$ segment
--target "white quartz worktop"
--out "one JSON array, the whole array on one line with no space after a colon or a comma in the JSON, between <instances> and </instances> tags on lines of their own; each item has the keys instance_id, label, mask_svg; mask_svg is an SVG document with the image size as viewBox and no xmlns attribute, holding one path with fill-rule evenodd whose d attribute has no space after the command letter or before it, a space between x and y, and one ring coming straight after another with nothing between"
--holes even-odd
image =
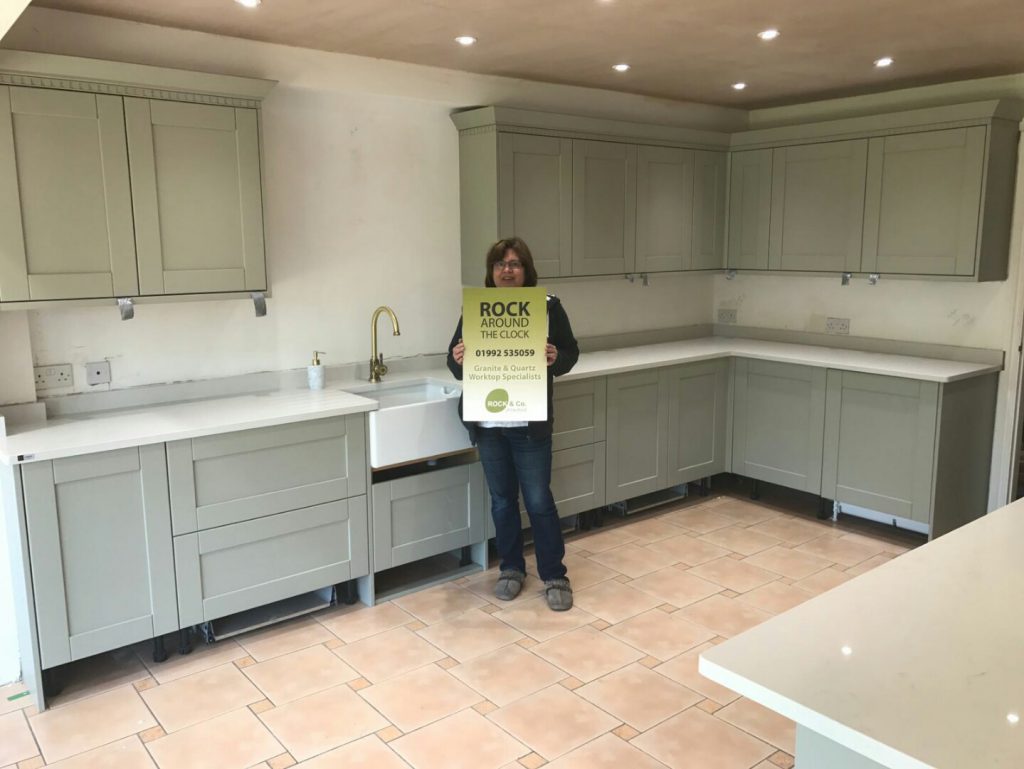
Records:
<instances>
[{"instance_id":1,"label":"white quartz worktop","mask_svg":"<svg viewBox=\"0 0 1024 769\"><path fill-rule=\"evenodd\" d=\"M701 674L886 767L954 769L1018 769L1024 766L1024 593L1024 501L1018 501L895 559L705 652L700 659Z\"/></svg>"}]
</instances>

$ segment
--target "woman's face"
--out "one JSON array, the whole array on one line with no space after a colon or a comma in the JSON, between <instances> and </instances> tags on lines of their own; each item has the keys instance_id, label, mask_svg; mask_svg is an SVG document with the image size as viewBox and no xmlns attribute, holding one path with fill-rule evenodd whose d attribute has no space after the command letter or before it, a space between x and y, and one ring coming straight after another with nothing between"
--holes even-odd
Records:
<instances>
[{"instance_id":1,"label":"woman's face","mask_svg":"<svg viewBox=\"0 0 1024 769\"><path fill-rule=\"evenodd\" d=\"M523 265L514 250L508 249L502 260L495 263L493 267L493 279L496 287L522 287L524 283L524 272Z\"/></svg>"}]
</instances>

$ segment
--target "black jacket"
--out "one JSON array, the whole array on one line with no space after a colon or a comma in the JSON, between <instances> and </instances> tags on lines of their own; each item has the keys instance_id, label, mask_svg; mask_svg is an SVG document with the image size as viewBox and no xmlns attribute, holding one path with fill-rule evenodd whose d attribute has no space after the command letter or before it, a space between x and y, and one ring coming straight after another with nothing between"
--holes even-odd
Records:
<instances>
[{"instance_id":1,"label":"black jacket","mask_svg":"<svg viewBox=\"0 0 1024 769\"><path fill-rule=\"evenodd\" d=\"M572 331L568 317L558 298L552 295L547 295L548 326L549 332L547 342L554 345L558 351L556 359L547 369L547 407L548 419L544 421L528 422L529 435L533 438L542 439L552 434L553 412L553 378L569 372L577 362L579 355L578 345ZM463 380L463 366L456 363L452 355L452 350L462 337L462 318L460 317L456 330L449 344L447 359L447 366L457 380ZM478 423L463 421L473 443L477 442ZM460 396L458 415L462 416L462 400Z\"/></svg>"}]
</instances>

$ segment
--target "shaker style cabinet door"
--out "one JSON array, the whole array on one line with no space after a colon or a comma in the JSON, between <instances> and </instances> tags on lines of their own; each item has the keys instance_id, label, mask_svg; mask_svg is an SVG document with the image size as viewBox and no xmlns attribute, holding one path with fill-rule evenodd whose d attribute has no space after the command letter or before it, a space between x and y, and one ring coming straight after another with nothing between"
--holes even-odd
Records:
<instances>
[{"instance_id":1,"label":"shaker style cabinet door","mask_svg":"<svg viewBox=\"0 0 1024 769\"><path fill-rule=\"evenodd\" d=\"M520 236L530 248L539 278L570 276L572 271L572 141L568 139L508 133L501 133L499 137L499 188L498 193L499 237ZM482 265L483 255L478 257Z\"/></svg>"},{"instance_id":2,"label":"shaker style cabinet door","mask_svg":"<svg viewBox=\"0 0 1024 769\"><path fill-rule=\"evenodd\" d=\"M636 146L610 142L573 140L573 194L572 257L573 275L582 276L629 273L634 271L636 239Z\"/></svg>"},{"instance_id":3,"label":"shaker style cabinet door","mask_svg":"<svg viewBox=\"0 0 1024 769\"><path fill-rule=\"evenodd\" d=\"M986 139L986 126L961 128L870 139L863 241L863 270L869 272L927 275L971 275L975 272Z\"/></svg>"},{"instance_id":4,"label":"shaker style cabinet door","mask_svg":"<svg viewBox=\"0 0 1024 769\"><path fill-rule=\"evenodd\" d=\"M693 270L721 269L724 265L725 251L726 174L727 152L695 151L694 156L693 237L690 264L685 268Z\"/></svg>"},{"instance_id":5,"label":"shaker style cabinet door","mask_svg":"<svg viewBox=\"0 0 1024 769\"><path fill-rule=\"evenodd\" d=\"M860 269L868 140L861 139L773 149L772 188L769 251L769 269L775 270L852 272Z\"/></svg>"},{"instance_id":6,"label":"shaker style cabinet door","mask_svg":"<svg viewBox=\"0 0 1024 769\"><path fill-rule=\"evenodd\" d=\"M266 281L257 110L126 97L125 106L141 295L182 294L266 290Z\"/></svg>"},{"instance_id":7,"label":"shaker style cabinet door","mask_svg":"<svg viewBox=\"0 0 1024 769\"><path fill-rule=\"evenodd\" d=\"M667 396L659 369L649 370L611 376L607 380L606 477L606 505L659 490L668 485L667 457L668 449Z\"/></svg>"},{"instance_id":8,"label":"shaker style cabinet door","mask_svg":"<svg viewBox=\"0 0 1024 769\"><path fill-rule=\"evenodd\" d=\"M664 372L668 380L668 462L669 484L685 483L726 471L726 431L728 386L727 380L728 360L715 360L667 368Z\"/></svg>"},{"instance_id":9,"label":"shaker style cabinet door","mask_svg":"<svg viewBox=\"0 0 1024 769\"><path fill-rule=\"evenodd\" d=\"M728 268L763 270L768 269L769 233L772 180L772 149L733 152L730 158L729 226L727 264Z\"/></svg>"},{"instance_id":10,"label":"shaker style cabinet door","mask_svg":"<svg viewBox=\"0 0 1024 769\"><path fill-rule=\"evenodd\" d=\"M693 232L694 154L692 150L665 147L639 146L637 152L636 226L636 251L635 270L641 272L679 271L690 267Z\"/></svg>"},{"instance_id":11,"label":"shaker style cabinet door","mask_svg":"<svg viewBox=\"0 0 1024 769\"><path fill-rule=\"evenodd\" d=\"M136 262L122 97L46 89L0 86L0 302L133 296L138 293Z\"/></svg>"}]
</instances>

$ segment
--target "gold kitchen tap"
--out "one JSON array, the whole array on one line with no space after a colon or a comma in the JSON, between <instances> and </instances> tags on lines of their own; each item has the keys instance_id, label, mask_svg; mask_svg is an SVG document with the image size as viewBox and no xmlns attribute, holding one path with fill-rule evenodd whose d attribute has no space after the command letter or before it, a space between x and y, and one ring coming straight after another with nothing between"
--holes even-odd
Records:
<instances>
[{"instance_id":1,"label":"gold kitchen tap","mask_svg":"<svg viewBox=\"0 0 1024 769\"><path fill-rule=\"evenodd\" d=\"M380 306L374 311L371 322L371 337L370 382L379 383L382 376L388 373L388 368L383 361L383 354L378 352L377 329L377 322L380 314L385 313L389 316L392 323L394 336L399 336L400 332L398 320L392 309L386 306Z\"/></svg>"}]
</instances>

